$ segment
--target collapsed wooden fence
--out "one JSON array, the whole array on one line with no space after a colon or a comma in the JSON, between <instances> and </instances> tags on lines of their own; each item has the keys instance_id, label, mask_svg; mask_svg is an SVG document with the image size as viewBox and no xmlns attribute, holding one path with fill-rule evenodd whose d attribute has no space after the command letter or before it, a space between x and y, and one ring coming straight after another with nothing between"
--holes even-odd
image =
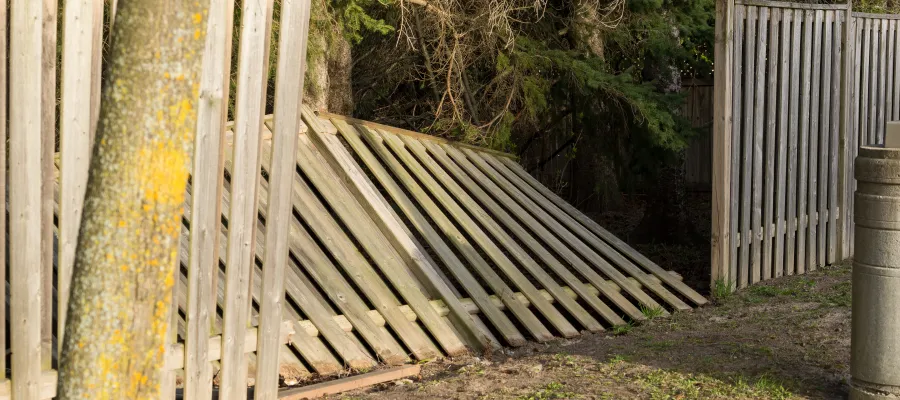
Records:
<instances>
[{"instance_id":1,"label":"collapsed wooden fence","mask_svg":"<svg viewBox=\"0 0 900 400\"><path fill-rule=\"evenodd\" d=\"M507 155L345 117L316 113L301 105L310 1L282 1L273 115L264 117L273 1L243 2L236 93L230 93L234 7L229 0L210 0L191 181L187 190L162 388L164 398L210 399L215 391L224 399L245 398L250 384L257 399L278 397L279 385L413 361L573 336L704 304L706 300L670 272L651 262L541 185ZM115 7L105 11L103 0L66 0L63 22L58 20L56 1L13 0L0 11L12 30L0 34L0 52L9 62L0 63L0 88L8 89L10 104L0 95L0 115L9 110L9 125L0 124L0 143L9 145L0 155L0 167L9 171L0 175L0 193L8 193L9 245L0 239L0 253L9 253L8 286L0 285L0 297L9 300L9 315L0 315L0 348L8 357L0 357L0 398L44 399L56 396L56 356L61 342L93 138L99 112L104 14L112 21ZM58 127L56 123L56 51L62 56ZM235 122L226 124L228 98L235 95ZM55 37L60 22L64 36Z\"/></svg>"},{"instance_id":2,"label":"collapsed wooden fence","mask_svg":"<svg viewBox=\"0 0 900 400\"><path fill-rule=\"evenodd\" d=\"M734 283L739 287L775 277L810 271L852 256L852 225L853 160L860 145L883 143L885 122L900 118L900 82L898 78L898 16L854 13L850 4L805 4L758 0L722 0L717 2L716 78L713 167L713 221L712 256L713 280Z\"/></svg>"}]
</instances>

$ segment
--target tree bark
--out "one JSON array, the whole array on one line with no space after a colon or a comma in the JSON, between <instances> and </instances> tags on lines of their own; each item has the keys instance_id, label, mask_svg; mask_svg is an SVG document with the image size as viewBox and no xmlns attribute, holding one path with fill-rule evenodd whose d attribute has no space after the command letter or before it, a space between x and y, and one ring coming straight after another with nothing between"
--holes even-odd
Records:
<instances>
[{"instance_id":1,"label":"tree bark","mask_svg":"<svg viewBox=\"0 0 900 400\"><path fill-rule=\"evenodd\" d=\"M76 256L60 370L58 393L60 399L156 399L160 397L160 382L177 260L177 246L193 142L208 1L184 0L119 0L110 59L109 74L104 77L101 109Z\"/></svg>"}]
</instances>

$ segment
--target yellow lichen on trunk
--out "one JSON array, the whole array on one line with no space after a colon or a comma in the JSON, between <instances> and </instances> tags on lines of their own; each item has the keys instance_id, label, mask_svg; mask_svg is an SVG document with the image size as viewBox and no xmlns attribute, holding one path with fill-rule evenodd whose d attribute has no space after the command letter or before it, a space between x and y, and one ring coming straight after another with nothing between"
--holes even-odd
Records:
<instances>
[{"instance_id":1,"label":"yellow lichen on trunk","mask_svg":"<svg viewBox=\"0 0 900 400\"><path fill-rule=\"evenodd\" d=\"M202 54L208 2L192 0L119 0L111 54L104 78L100 120L91 165L82 224L78 241L64 345L61 357L58 393L60 399L156 399L160 397L160 383L175 275L184 196L192 151Z\"/></svg>"}]
</instances>

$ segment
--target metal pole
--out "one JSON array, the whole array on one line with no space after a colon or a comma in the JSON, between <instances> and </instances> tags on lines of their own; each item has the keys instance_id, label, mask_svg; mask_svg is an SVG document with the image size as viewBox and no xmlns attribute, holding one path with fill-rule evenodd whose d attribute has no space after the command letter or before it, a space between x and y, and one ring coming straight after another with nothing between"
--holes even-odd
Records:
<instances>
[{"instance_id":1,"label":"metal pole","mask_svg":"<svg viewBox=\"0 0 900 400\"><path fill-rule=\"evenodd\" d=\"M855 175L858 183L855 198L855 250L852 281L851 388L850 399L888 399L900 397L900 149L862 147L856 160Z\"/></svg>"}]
</instances>

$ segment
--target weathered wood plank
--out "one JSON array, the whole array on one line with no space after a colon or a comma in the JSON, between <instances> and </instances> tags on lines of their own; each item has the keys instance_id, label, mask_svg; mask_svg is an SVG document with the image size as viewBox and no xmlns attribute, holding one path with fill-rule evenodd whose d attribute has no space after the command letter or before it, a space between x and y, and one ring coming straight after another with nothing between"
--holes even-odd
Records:
<instances>
[{"instance_id":1,"label":"weathered wood plank","mask_svg":"<svg viewBox=\"0 0 900 400\"><path fill-rule=\"evenodd\" d=\"M467 148L462 151L445 144L442 149L446 152L483 187L496 198L499 203L504 205L538 237L546 243L574 269L601 290L605 287L603 278L563 243L564 240L586 252L592 252L587 246L575 237L508 181L501 176L480 157ZM585 301L610 323L614 325L619 325L625 322L604 304L585 295ZM640 313L630 302L615 291L607 289L604 293L608 293L607 297L616 305L626 310L631 310L627 315ZM577 278L562 267L559 275L566 275L565 280L569 283ZM550 232L545 224L555 231Z\"/></svg>"},{"instance_id":2,"label":"weathered wood plank","mask_svg":"<svg viewBox=\"0 0 900 400\"><path fill-rule=\"evenodd\" d=\"M833 63L833 35L834 13L829 11L825 16L825 24L822 33L824 37L822 64L822 79L821 90L822 94L821 119L821 129L819 151L820 156L818 176L817 233L817 261L820 266L826 265L827 257L826 246L828 231L829 220L834 213L828 209L829 183L829 168L832 160L830 156L832 131L837 122L831 119L833 114L831 94L834 88Z\"/></svg>"},{"instance_id":3,"label":"weathered wood plank","mask_svg":"<svg viewBox=\"0 0 900 400\"><path fill-rule=\"evenodd\" d=\"M257 194L259 171L259 158L268 72L269 43L271 39L271 23L273 8L273 0L255 2L243 2L241 13L241 45L238 57L237 93L235 102L234 163L231 175L232 190L227 255L227 262L223 338L230 345L224 349L222 360L220 395L225 400L246 398L246 364L244 354L240 352L244 345L249 316L250 300L247 292L255 255L254 230L257 214Z\"/></svg>"},{"instance_id":4,"label":"weathered wood plank","mask_svg":"<svg viewBox=\"0 0 900 400\"><path fill-rule=\"evenodd\" d=\"M8 24L0 24L0 121L8 121L8 100L9 93L8 66L9 56L7 39L9 34ZM6 328L9 315L7 313L7 285L3 283L0 287L0 299L3 299L0 310L0 354L7 354L7 332ZM0 218L0 260L4 260L0 265L0 276L6 277L8 272L7 256L12 252L8 249L7 222L8 218ZM0 123L0 171L9 171L7 160L8 148L8 137L7 122ZM6 357L0 357L0 388L4 388L10 394L10 386L8 382ZM8 201L8 190L7 173L0 173L0 192L4 200ZM9 1L3 1L0 10L0 21L8 21L9 9ZM68 285L69 280L63 281ZM68 274L71 276L71 267ZM62 328L59 332L65 332ZM72 263L74 263L74 254Z\"/></svg>"},{"instance_id":5,"label":"weathered wood plank","mask_svg":"<svg viewBox=\"0 0 900 400\"><path fill-rule=\"evenodd\" d=\"M808 180L808 200L806 214L809 228L805 232L807 236L806 240L807 260L806 267L808 272L815 270L818 264L817 249L817 236L818 220L817 216L818 196L818 167L820 155L819 150L819 143L821 135L821 91L822 47L823 43L822 30L823 15L822 11L816 11L815 16L812 41L813 45L812 58L812 85L810 94L811 106L810 116Z\"/></svg>"},{"instance_id":6,"label":"weathered wood plank","mask_svg":"<svg viewBox=\"0 0 900 400\"><path fill-rule=\"evenodd\" d=\"M878 96L875 100L875 107L877 111L876 132L876 137L879 143L884 143L885 124L886 108L885 110L886 98L887 58L888 28L888 20L882 19L880 22L880 29L878 45L879 46L878 55L879 60L877 72L877 90Z\"/></svg>"},{"instance_id":7,"label":"weathered wood plank","mask_svg":"<svg viewBox=\"0 0 900 400\"><path fill-rule=\"evenodd\" d=\"M798 223L796 253L797 257L796 272L801 274L806 272L808 260L807 247L810 218L808 211L809 170L810 156L809 147L811 132L811 123L812 72L814 62L812 58L814 43L813 33L814 11L806 11L804 17L803 32L800 117L799 158L800 164L798 181Z\"/></svg>"},{"instance_id":8,"label":"weathered wood plank","mask_svg":"<svg viewBox=\"0 0 900 400\"><path fill-rule=\"evenodd\" d=\"M441 259L460 284L463 290L467 292L508 344L515 346L521 346L524 342L524 338L512 323L490 300L487 293L475 277L466 269L464 264L450 248L397 183L377 160L374 155L362 142L356 129L341 121L334 121L341 134L353 150L355 154L378 181L398 206L412 224ZM413 181L409 175L397 174L399 180L410 185L409 191L415 196L416 193L424 193ZM435 208L433 204L423 198L418 203L426 210ZM472 264L480 265L484 263L483 259L480 263L473 262Z\"/></svg>"},{"instance_id":9,"label":"weathered wood plank","mask_svg":"<svg viewBox=\"0 0 900 400\"><path fill-rule=\"evenodd\" d=\"M888 87L889 92L888 96L891 105L890 110L890 120L893 121L900 119L900 89L900 61L896 60L900 52L895 47L900 45L900 24L895 20L891 20L891 26L889 50L889 62L891 63Z\"/></svg>"},{"instance_id":10,"label":"weathered wood plank","mask_svg":"<svg viewBox=\"0 0 900 400\"><path fill-rule=\"evenodd\" d=\"M750 163L744 166L746 171L748 167L750 172L747 179L751 179L751 191L743 196L751 198L751 211L750 228L754 234L749 235L748 242L750 253L750 284L760 281L761 275L761 266L763 232L762 225L762 204L764 188L763 173L765 169L763 158L764 135L766 131L765 108L767 72L766 67L769 19L769 8L761 6L758 10L758 22L756 38L756 54L754 79L755 89L754 87L755 99L753 105L753 132L747 134L752 135L751 154Z\"/></svg>"},{"instance_id":11,"label":"weathered wood plank","mask_svg":"<svg viewBox=\"0 0 900 400\"><path fill-rule=\"evenodd\" d=\"M773 248L772 238L775 233L772 229L774 216L775 174L776 156L775 152L777 121L776 114L778 103L778 72L780 51L779 46L779 30L782 17L781 9L772 9L769 20L769 38L767 64L768 62L766 85L766 130L764 134L765 154L763 162L765 168L763 210L762 226L766 229L761 229L762 239L762 270L761 279L766 280L771 279L773 275Z\"/></svg>"},{"instance_id":12,"label":"weathered wood plank","mask_svg":"<svg viewBox=\"0 0 900 400\"><path fill-rule=\"evenodd\" d=\"M436 262L432 259L384 198L378 190L334 136L310 129L309 137L316 141L317 147L357 200L373 218L385 236L399 252L419 281L423 283L431 296L441 298L451 311L451 319L462 332L469 346L479 353L489 346L488 338L477 328L471 316L464 310L456 294L448 284L448 279L440 274Z\"/></svg>"},{"instance_id":13,"label":"weathered wood plank","mask_svg":"<svg viewBox=\"0 0 900 400\"><path fill-rule=\"evenodd\" d=\"M9 136L9 178L10 326L12 354L12 396L18 399L40 399L41 377L41 302L42 220L42 137L41 133L42 115L42 25L33 22L43 20L43 2L28 0L12 0L10 4Z\"/></svg>"},{"instance_id":14,"label":"weathered wood plank","mask_svg":"<svg viewBox=\"0 0 900 400\"><path fill-rule=\"evenodd\" d=\"M60 178L59 255L57 276L58 307L57 328L58 349L62 348L71 279L88 175L91 149L91 121L92 55L96 46L92 40L94 25L93 4L100 0L73 0L65 3L61 82L60 121L60 141L61 173ZM5 115L5 96L1 96L4 103L0 108ZM3 43L5 49L6 34L1 34ZM5 66L0 74L5 78ZM1 116L0 121L6 121L5 116Z\"/></svg>"},{"instance_id":15,"label":"weathered wood plank","mask_svg":"<svg viewBox=\"0 0 900 400\"><path fill-rule=\"evenodd\" d=\"M543 246L496 201L484 189L478 184L447 156L446 151L434 143L424 142L404 138L408 148L421 159L428 156L426 148L431 155L444 169L443 175L451 175L478 200L482 207L487 211L536 256L558 277L578 293L583 302L598 310L601 315L613 314L610 309L597 298L589 294L582 281L569 271ZM529 263L529 272L539 280L545 282L544 287L557 298L566 296L562 289L545 270L532 259L519 256L520 264ZM567 300L570 304L563 301L557 302L567 309L572 315L585 329L595 332L605 330L596 319L577 303L571 305L571 300ZM515 244L512 248L517 248L526 254L524 249ZM493 187L500 193L499 188ZM546 282L552 283L547 286Z\"/></svg>"},{"instance_id":16,"label":"weathered wood plank","mask_svg":"<svg viewBox=\"0 0 900 400\"><path fill-rule=\"evenodd\" d=\"M886 54L885 79L884 118L884 123L895 120L894 105L894 98L896 95L896 90L894 86L895 72L895 41L897 20L887 20L886 41ZM883 126L883 133L886 128Z\"/></svg>"},{"instance_id":17,"label":"weathered wood plank","mask_svg":"<svg viewBox=\"0 0 900 400\"><path fill-rule=\"evenodd\" d=\"M753 0L737 0L735 3L739 5L764 7L779 8L803 10L830 10L843 9L841 4L826 4L804 3L788 1Z\"/></svg>"},{"instance_id":18,"label":"weathered wood plank","mask_svg":"<svg viewBox=\"0 0 900 400\"><path fill-rule=\"evenodd\" d=\"M230 60L234 6L233 0L217 0L210 5L200 87L200 99L197 114L198 121L192 160L192 202L189 207L195 211L190 220L190 246L187 253L188 284L186 288L187 304L185 321L187 333L185 340L186 356L184 366L184 396L190 398L210 398L212 394L212 368L208 360L209 351L207 338L213 330L216 316L216 298L220 243L218 243L223 179L224 122L227 117L227 101L230 85L231 60Z\"/></svg>"},{"instance_id":19,"label":"weathered wood plank","mask_svg":"<svg viewBox=\"0 0 900 400\"><path fill-rule=\"evenodd\" d=\"M279 398L286 400L295 400L311 398L316 398L361 388L410 376L415 376L419 374L420 370L420 365L410 365L342 379L335 381L322 383L295 389L291 389L283 391L279 394Z\"/></svg>"},{"instance_id":20,"label":"weathered wood plank","mask_svg":"<svg viewBox=\"0 0 900 400\"><path fill-rule=\"evenodd\" d=\"M860 133L864 139L860 144L867 145L875 142L872 136L869 128L870 112L870 102L871 98L870 93L870 57L873 51L872 28L873 21L870 19L865 19L862 28L863 39L861 43L862 53L862 65L861 67L862 79L859 98L860 104L859 119L860 117Z\"/></svg>"},{"instance_id":21,"label":"weathered wood plank","mask_svg":"<svg viewBox=\"0 0 900 400\"><path fill-rule=\"evenodd\" d=\"M389 169L404 185L469 263L513 313L525 328L538 341L549 341L553 336L531 311L524 307L512 296L513 292L504 281L478 253L474 247L420 186L416 182L407 170L386 146L381 136L364 127L358 127L362 136ZM422 183L454 218L462 218L465 222L469 221L461 208L437 182L429 176L420 173L416 175ZM528 294L529 300L537 298L533 292L537 290L516 270L503 271L510 276L510 281L524 293ZM486 235L471 223L467 227L477 234L473 239L480 239L482 243L487 240ZM400 156L412 157L405 152L398 152ZM552 312L559 313L554 309L550 308ZM505 267L508 263L498 265ZM547 306L542 306L545 311Z\"/></svg>"},{"instance_id":22,"label":"weathered wood plank","mask_svg":"<svg viewBox=\"0 0 900 400\"><path fill-rule=\"evenodd\" d=\"M837 180L834 206L830 205L830 209L840 208L840 213L834 213L835 217L841 219L835 224L835 230L833 235L835 259L842 260L847 257L849 252L848 233L848 219L849 213L847 209L849 190L848 152L852 141L852 136L855 131L853 123L852 110L856 106L852 103L855 79L858 75L858 69L854 69L855 58L855 45L854 41L855 25L851 16L852 4L848 4L847 9L839 14L840 30L838 40L838 48L840 68L840 81L839 96L839 114L840 122L837 132L838 137L833 141L832 146L837 146L836 157L832 170Z\"/></svg>"},{"instance_id":23,"label":"weathered wood plank","mask_svg":"<svg viewBox=\"0 0 900 400\"><path fill-rule=\"evenodd\" d=\"M740 252L738 268L739 278L738 287L746 287L750 280L751 259L750 254L751 239L750 230L753 229L751 222L752 174L754 123L756 119L754 114L756 77L756 50L757 18L758 14L757 7L747 7L747 17L744 36L745 56L744 90L743 104L744 108L743 127L741 134L742 148L740 175L741 188L739 193L740 205Z\"/></svg>"},{"instance_id":24,"label":"weathered wood plank","mask_svg":"<svg viewBox=\"0 0 900 400\"><path fill-rule=\"evenodd\" d=\"M53 303L52 299L54 267L54 226L53 215L55 200L53 196L54 172L53 160L56 142L57 70L57 41L58 23L57 19L58 7L57 0L43 0L42 37L41 63L42 83L40 87L42 108L40 132L41 136L41 249L41 349L40 353L42 370L52 369L52 353L54 329L53 320Z\"/></svg>"},{"instance_id":25,"label":"weathered wood plank","mask_svg":"<svg viewBox=\"0 0 900 400\"><path fill-rule=\"evenodd\" d=\"M722 157L721 164L715 164L713 172L722 171L721 179L728 183L730 187L726 188L725 183L719 182L721 186L713 189L713 195L723 199L714 201L713 207L721 206L719 213L726 212L724 207L728 207L728 219L721 222L729 224L728 248L729 258L721 260L728 263L728 279L721 282L736 288L739 278L739 251L741 246L739 240L739 201L741 182L741 132L743 124L743 63L744 57L743 52L745 17L745 6L736 6L734 18L734 33L726 38L717 37L717 46L726 39L733 42L734 51L725 51L726 57L730 54L733 58L733 75L730 82L717 82L718 86L714 87L717 97L716 104L722 106L721 97L725 96L732 104L733 119L722 121L717 117L716 123L731 125L732 130L721 132L722 147L717 145L713 157ZM733 86L733 92L728 97L727 88ZM721 1L716 3L718 8L724 7ZM726 114L728 110L720 109L720 114ZM716 73L726 74L720 68ZM725 174L729 167L731 172Z\"/></svg>"},{"instance_id":26,"label":"weathered wood plank","mask_svg":"<svg viewBox=\"0 0 900 400\"><path fill-rule=\"evenodd\" d=\"M790 103L790 117L788 139L788 161L787 216L787 229L785 263L785 273L792 276L796 271L796 258L797 230L799 226L797 207L798 200L797 177L799 153L798 143L800 134L799 116L801 84L797 84L800 80L802 27L803 11L795 10L793 14L792 25L791 52L791 65L790 80L791 84Z\"/></svg>"},{"instance_id":27,"label":"weathered wood plank","mask_svg":"<svg viewBox=\"0 0 900 400\"><path fill-rule=\"evenodd\" d=\"M777 278L784 275L784 252L787 239L785 235L786 227L786 214L785 210L787 194L787 175L789 174L787 162L789 123L788 117L790 106L789 100L791 87L790 82L790 71L791 29L793 18L793 13L790 9L782 13L780 43L780 53L778 73L778 100L777 145L776 188L774 254L773 277Z\"/></svg>"},{"instance_id":28,"label":"weathered wood plank","mask_svg":"<svg viewBox=\"0 0 900 400\"><path fill-rule=\"evenodd\" d=\"M263 263L258 342L257 347L257 370L254 396L255 400L275 400L278 396L279 331L285 294L284 283L286 266L288 259L289 226L292 215L291 193L295 176L297 137L301 124L300 107L302 103L305 74L297 71L305 71L311 1L298 1L282 2L279 30L278 59L276 74L274 120L269 177L266 229L266 244ZM325 361L311 363L322 374L317 365L328 365L332 354L322 345L319 360Z\"/></svg>"}]
</instances>

